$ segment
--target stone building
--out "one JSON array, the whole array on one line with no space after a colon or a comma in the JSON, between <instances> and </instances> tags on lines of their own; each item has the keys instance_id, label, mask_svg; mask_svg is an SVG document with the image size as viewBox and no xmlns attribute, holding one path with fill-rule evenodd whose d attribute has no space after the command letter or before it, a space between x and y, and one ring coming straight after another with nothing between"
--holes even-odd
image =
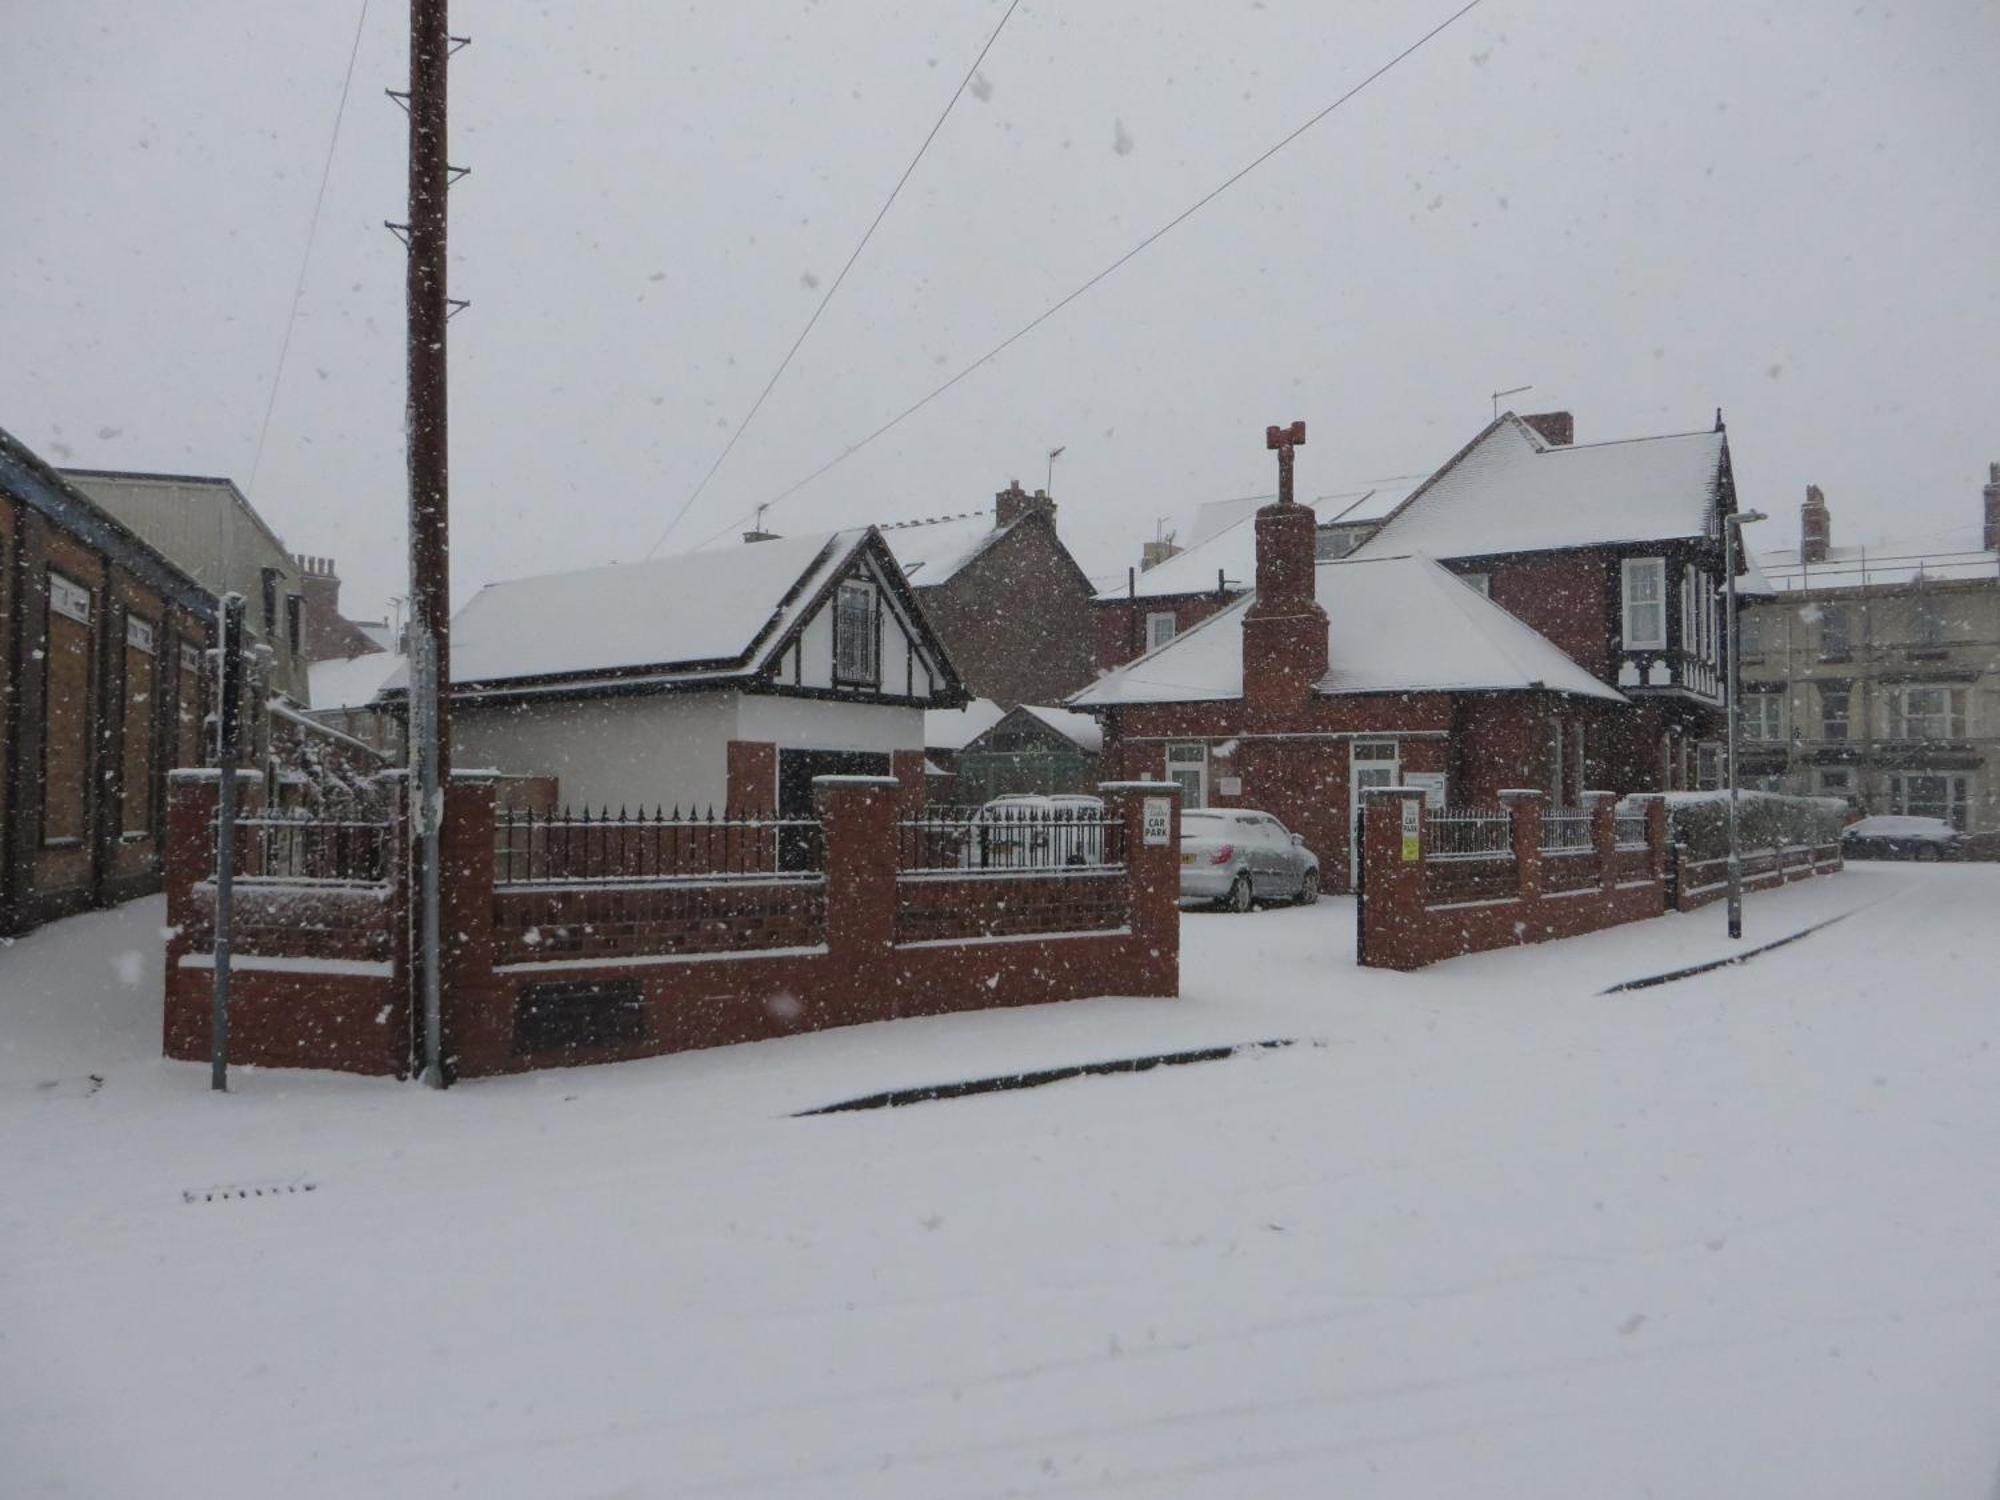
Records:
<instances>
[{"instance_id":1,"label":"stone building","mask_svg":"<svg viewBox=\"0 0 2000 1500\"><path fill-rule=\"evenodd\" d=\"M214 620L213 602L197 582L9 434L0 431L0 767L0 933L18 932L50 919L160 888L166 777L171 767L199 765L203 758L205 654Z\"/></svg>"},{"instance_id":2,"label":"stone building","mask_svg":"<svg viewBox=\"0 0 2000 1500\"><path fill-rule=\"evenodd\" d=\"M63 477L213 595L233 590L246 600L245 625L252 644L270 648L267 673L270 686L295 704L308 703L306 596L305 569L232 481L221 477L68 468Z\"/></svg>"},{"instance_id":3,"label":"stone building","mask_svg":"<svg viewBox=\"0 0 2000 1500\"><path fill-rule=\"evenodd\" d=\"M1973 835L1987 853L2000 856L2000 464L1990 466L1979 514L1930 534L1866 546L1835 544L1831 510L1819 486L1809 486L1800 514L1800 546L1759 553L1759 566L1774 593L1745 609L1740 643L1744 742L1740 770L1746 786L1845 797L1861 812L1936 816Z\"/></svg>"}]
</instances>

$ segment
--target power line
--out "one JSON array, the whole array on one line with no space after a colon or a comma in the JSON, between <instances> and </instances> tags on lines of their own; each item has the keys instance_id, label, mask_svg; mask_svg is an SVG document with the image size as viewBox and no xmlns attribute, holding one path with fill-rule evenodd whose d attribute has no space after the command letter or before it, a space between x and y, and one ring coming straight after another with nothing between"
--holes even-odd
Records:
<instances>
[{"instance_id":1,"label":"power line","mask_svg":"<svg viewBox=\"0 0 2000 1500\"><path fill-rule=\"evenodd\" d=\"M706 473L645 554L649 558L662 546L729 456L837 292L945 122L1018 5L1019 0L1011 0L1007 8L847 260L767 382Z\"/></svg>"},{"instance_id":2,"label":"power line","mask_svg":"<svg viewBox=\"0 0 2000 1500\"><path fill-rule=\"evenodd\" d=\"M256 481L296 321L335 152L344 117L368 10L368 0L361 0L355 33L343 81L340 98L310 221L308 234L278 360L257 441L248 487L253 498L256 492Z\"/></svg>"},{"instance_id":3,"label":"power line","mask_svg":"<svg viewBox=\"0 0 2000 1500\"><path fill-rule=\"evenodd\" d=\"M763 502L767 507L783 501L904 422L1067 307L1373 84L1477 7L1484 0L1470 0L1329 104L1026 324L880 426L807 475Z\"/></svg>"}]
</instances>

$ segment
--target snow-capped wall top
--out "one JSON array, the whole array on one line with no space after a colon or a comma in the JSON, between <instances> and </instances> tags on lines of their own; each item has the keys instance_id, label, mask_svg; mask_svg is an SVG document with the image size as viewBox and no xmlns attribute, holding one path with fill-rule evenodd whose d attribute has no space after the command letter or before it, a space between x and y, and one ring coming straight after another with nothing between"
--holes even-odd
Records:
<instances>
[{"instance_id":1,"label":"snow-capped wall top","mask_svg":"<svg viewBox=\"0 0 2000 1500\"><path fill-rule=\"evenodd\" d=\"M1415 552L1443 559L1704 536L1708 534L1721 472L1727 434L1708 431L1591 444L1553 446L1509 412L1414 495L1355 555L1376 556Z\"/></svg>"},{"instance_id":2,"label":"snow-capped wall top","mask_svg":"<svg viewBox=\"0 0 2000 1500\"><path fill-rule=\"evenodd\" d=\"M1315 690L1326 695L1408 692L1544 690L1623 703L1624 697L1583 669L1547 639L1427 557L1406 555L1322 561L1316 567L1315 594L1329 621L1329 669ZM1075 708L1094 708L1136 703L1227 700L1243 695L1242 619L1255 596L1250 594L1165 645L1112 672L1068 701Z\"/></svg>"}]
</instances>

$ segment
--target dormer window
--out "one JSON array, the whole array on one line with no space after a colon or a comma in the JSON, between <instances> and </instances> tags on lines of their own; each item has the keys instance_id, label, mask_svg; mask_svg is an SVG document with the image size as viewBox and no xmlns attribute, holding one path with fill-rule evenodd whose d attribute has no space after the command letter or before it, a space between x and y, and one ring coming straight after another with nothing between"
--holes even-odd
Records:
<instances>
[{"instance_id":1,"label":"dormer window","mask_svg":"<svg viewBox=\"0 0 2000 1500\"><path fill-rule=\"evenodd\" d=\"M841 583L836 596L834 610L834 673L836 682L841 684L875 686L880 682L880 659L876 588L871 582L850 580Z\"/></svg>"}]
</instances>

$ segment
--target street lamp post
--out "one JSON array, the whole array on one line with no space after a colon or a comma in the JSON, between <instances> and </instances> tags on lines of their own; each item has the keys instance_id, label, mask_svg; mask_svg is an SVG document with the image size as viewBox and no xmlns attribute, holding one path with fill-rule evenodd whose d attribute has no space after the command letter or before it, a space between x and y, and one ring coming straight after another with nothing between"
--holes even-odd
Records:
<instances>
[{"instance_id":1,"label":"street lamp post","mask_svg":"<svg viewBox=\"0 0 2000 1500\"><path fill-rule=\"evenodd\" d=\"M1742 935L1742 874L1739 838L1739 784L1738 761L1740 689L1739 680L1740 662L1737 607L1737 560L1741 547L1740 527L1768 519L1764 513L1752 510L1724 517L1727 633L1728 654L1725 675L1726 767L1728 790L1727 813L1727 902L1728 936L1739 940Z\"/></svg>"}]
</instances>

